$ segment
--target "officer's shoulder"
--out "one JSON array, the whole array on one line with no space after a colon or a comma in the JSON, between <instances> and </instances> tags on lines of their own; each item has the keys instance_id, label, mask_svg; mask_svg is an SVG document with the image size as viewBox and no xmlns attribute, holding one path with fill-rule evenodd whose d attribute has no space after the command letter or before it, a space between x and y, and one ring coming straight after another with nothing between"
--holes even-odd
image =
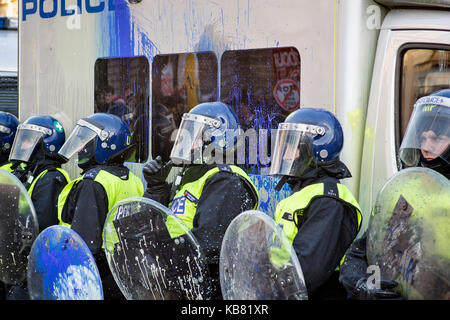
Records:
<instances>
[{"instance_id":1,"label":"officer's shoulder","mask_svg":"<svg viewBox=\"0 0 450 320\"><path fill-rule=\"evenodd\" d=\"M207 183L208 184L212 183L233 184L234 189L235 188L241 186L244 188L246 184L245 178L243 177L239 174L232 171L230 167L223 167L218 169L220 170L210 177L209 178L206 182L205 187Z\"/></svg>"},{"instance_id":2,"label":"officer's shoulder","mask_svg":"<svg viewBox=\"0 0 450 320\"><path fill-rule=\"evenodd\" d=\"M45 174L47 175L54 180L55 180L61 183L66 183L68 182L65 175L60 171L55 169L56 170L50 170Z\"/></svg>"},{"instance_id":3,"label":"officer's shoulder","mask_svg":"<svg viewBox=\"0 0 450 320\"><path fill-rule=\"evenodd\" d=\"M82 179L94 180L98 176L101 171L107 172L123 180L128 180L130 174L132 174L130 170L127 167L123 166L99 166L90 169L84 174L84 178Z\"/></svg>"},{"instance_id":4,"label":"officer's shoulder","mask_svg":"<svg viewBox=\"0 0 450 320\"><path fill-rule=\"evenodd\" d=\"M92 168L87 171L86 172L83 177L83 179L90 180L94 180L102 169L101 167L96 167Z\"/></svg>"},{"instance_id":5,"label":"officer's shoulder","mask_svg":"<svg viewBox=\"0 0 450 320\"><path fill-rule=\"evenodd\" d=\"M63 174L55 168L49 168L40 178L38 182L38 183L41 182L46 181L55 180L55 179L59 181L62 176L64 182L65 180L65 178Z\"/></svg>"}]
</instances>

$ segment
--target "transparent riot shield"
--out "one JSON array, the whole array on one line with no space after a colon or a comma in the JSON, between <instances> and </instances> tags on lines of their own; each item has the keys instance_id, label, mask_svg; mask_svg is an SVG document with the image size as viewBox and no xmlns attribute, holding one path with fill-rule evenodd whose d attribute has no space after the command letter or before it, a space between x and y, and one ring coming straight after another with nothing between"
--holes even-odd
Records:
<instances>
[{"instance_id":1,"label":"transparent riot shield","mask_svg":"<svg viewBox=\"0 0 450 320\"><path fill-rule=\"evenodd\" d=\"M47 228L41 232L33 244L29 256L27 274L27 282L30 298L34 300L103 300L103 290L100 275L93 256L88 247L81 237L73 230L64 226L55 225Z\"/></svg>"},{"instance_id":2,"label":"transparent riot shield","mask_svg":"<svg viewBox=\"0 0 450 320\"><path fill-rule=\"evenodd\" d=\"M219 266L221 287L223 298L227 300L304 300L308 299L304 278L300 264L291 244L280 228L276 225L274 220L260 211L251 210L241 213L231 222L225 234L221 249Z\"/></svg>"},{"instance_id":3,"label":"transparent riot shield","mask_svg":"<svg viewBox=\"0 0 450 320\"><path fill-rule=\"evenodd\" d=\"M398 281L401 295L407 299L450 299L450 183L447 178L434 171L427 168L409 168L399 172L389 179L378 194L369 223L367 237L367 256L369 265L378 265L382 278Z\"/></svg>"},{"instance_id":4,"label":"transparent riot shield","mask_svg":"<svg viewBox=\"0 0 450 320\"><path fill-rule=\"evenodd\" d=\"M14 175L4 170L0 169L0 281L12 285L18 285L26 279L27 257L33 242L39 232L37 219L34 207L25 187Z\"/></svg>"},{"instance_id":5,"label":"transparent riot shield","mask_svg":"<svg viewBox=\"0 0 450 320\"><path fill-rule=\"evenodd\" d=\"M151 199L139 197L131 197L118 202L110 211L106 220L103 232L103 238L107 259L114 278L125 297L130 300L197 300L210 298L209 274L206 261L195 238L181 221L166 207ZM173 227L183 231L181 236L172 237L170 232Z\"/></svg>"}]
</instances>

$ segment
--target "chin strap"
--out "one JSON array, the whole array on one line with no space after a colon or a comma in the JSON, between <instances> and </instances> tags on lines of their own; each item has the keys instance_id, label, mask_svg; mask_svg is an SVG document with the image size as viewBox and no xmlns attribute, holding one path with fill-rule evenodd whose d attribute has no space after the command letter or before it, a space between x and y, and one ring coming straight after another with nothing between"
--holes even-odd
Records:
<instances>
[{"instance_id":1,"label":"chin strap","mask_svg":"<svg viewBox=\"0 0 450 320\"><path fill-rule=\"evenodd\" d=\"M282 177L279 181L275 188L278 191L280 191L288 179L288 176L282 176Z\"/></svg>"}]
</instances>

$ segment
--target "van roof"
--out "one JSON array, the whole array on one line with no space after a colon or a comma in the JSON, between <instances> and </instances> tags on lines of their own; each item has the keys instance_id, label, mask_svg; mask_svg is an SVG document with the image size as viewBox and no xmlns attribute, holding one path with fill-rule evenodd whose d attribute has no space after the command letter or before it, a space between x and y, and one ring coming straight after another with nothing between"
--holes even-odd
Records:
<instances>
[{"instance_id":1,"label":"van roof","mask_svg":"<svg viewBox=\"0 0 450 320\"><path fill-rule=\"evenodd\" d=\"M395 9L388 12L383 22L381 29L393 30L397 30L401 29L408 30L414 29L419 30L446 30L450 31L450 12L447 10L437 10L415 9Z\"/></svg>"}]
</instances>

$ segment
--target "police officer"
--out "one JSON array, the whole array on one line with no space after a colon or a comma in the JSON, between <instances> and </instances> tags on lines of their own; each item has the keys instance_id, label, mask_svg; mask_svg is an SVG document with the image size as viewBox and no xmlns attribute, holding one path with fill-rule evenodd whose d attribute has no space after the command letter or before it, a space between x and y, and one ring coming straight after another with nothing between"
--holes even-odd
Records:
<instances>
[{"instance_id":1,"label":"police officer","mask_svg":"<svg viewBox=\"0 0 450 320\"><path fill-rule=\"evenodd\" d=\"M64 187L70 180L68 173L60 167L66 161L58 156L58 152L65 140L65 134L64 129L60 122L51 116L32 116L18 126L9 157L9 169L25 186L33 203L38 221L39 228L39 232L52 225L58 224L57 207L57 199L58 195ZM8 295L8 299L15 300L19 300L28 299L28 295L25 282L22 285L12 286Z\"/></svg>"},{"instance_id":2,"label":"police officer","mask_svg":"<svg viewBox=\"0 0 450 320\"><path fill-rule=\"evenodd\" d=\"M212 299L221 299L218 268L221 243L226 230L232 219L240 213L257 207L259 202L257 190L245 172L239 167L231 163L222 164L226 155L235 152L237 135L240 130L239 122L233 110L225 104L220 102L208 102L197 105L184 115L170 156L172 162L183 168L170 187L165 180L172 166L163 164L160 155L148 163L143 170L144 176L148 184L145 196L155 200L169 207L188 227L198 241L203 252L206 256L213 284ZM185 232L173 226L168 226L169 232L172 238L180 237Z\"/></svg>"},{"instance_id":3,"label":"police officer","mask_svg":"<svg viewBox=\"0 0 450 320\"><path fill-rule=\"evenodd\" d=\"M9 171L13 171L9 168L12 164L8 162L8 160L11 149L19 122L17 118L13 114L6 112L0 111L0 168Z\"/></svg>"},{"instance_id":4,"label":"police officer","mask_svg":"<svg viewBox=\"0 0 450 320\"><path fill-rule=\"evenodd\" d=\"M293 245L303 271L309 299L345 299L345 291L338 281L338 269L345 252L358 233L362 218L360 207L351 193L339 180L351 177L349 170L339 158L343 143L343 133L340 123L332 113L323 109L304 108L293 112L278 127L276 142L272 157L271 175L282 176L276 188L280 190L285 183L289 184L293 193L277 205L274 216L276 223L282 226L284 232Z\"/></svg>"},{"instance_id":5,"label":"police officer","mask_svg":"<svg viewBox=\"0 0 450 320\"><path fill-rule=\"evenodd\" d=\"M448 179L450 175L450 89L443 89L417 100L399 150L400 159L407 167L418 166L430 168L440 173ZM400 295L396 289L398 282L388 279L381 279L379 288L370 288L367 284L367 273L368 264L366 254L366 244L367 236L365 232L362 237L354 241L348 251L340 272L340 281L345 287L350 299L399 299Z\"/></svg>"},{"instance_id":6,"label":"police officer","mask_svg":"<svg viewBox=\"0 0 450 320\"><path fill-rule=\"evenodd\" d=\"M12 163L8 162L10 152L14 139L19 122L17 118L12 114L4 111L0 111L0 169L6 170L10 172L12 171L11 167ZM0 281L0 300L6 299L7 287Z\"/></svg>"},{"instance_id":7,"label":"police officer","mask_svg":"<svg viewBox=\"0 0 450 320\"><path fill-rule=\"evenodd\" d=\"M65 140L65 134L64 129L60 122L51 116L32 116L18 126L17 132L14 141L9 158L14 175L24 184L28 191L36 211L40 231L52 225L58 224L57 211L57 197L66 184L70 181L69 175L61 166L66 161L57 154Z\"/></svg>"},{"instance_id":8,"label":"police officer","mask_svg":"<svg viewBox=\"0 0 450 320\"><path fill-rule=\"evenodd\" d=\"M88 246L96 261L102 279L105 299L119 299L123 298L110 272L103 248L102 233L105 220L110 209L119 201L127 197L142 196L145 191L141 180L132 173L124 164L133 151L134 147L131 143L131 134L125 122L120 118L114 115L105 113L97 113L86 118L80 119L66 142L58 153L66 159L68 159L78 152L78 165L83 171L81 176L74 180L63 189L59 196L58 203L58 217L60 224L69 226L81 236Z\"/></svg>"}]
</instances>

